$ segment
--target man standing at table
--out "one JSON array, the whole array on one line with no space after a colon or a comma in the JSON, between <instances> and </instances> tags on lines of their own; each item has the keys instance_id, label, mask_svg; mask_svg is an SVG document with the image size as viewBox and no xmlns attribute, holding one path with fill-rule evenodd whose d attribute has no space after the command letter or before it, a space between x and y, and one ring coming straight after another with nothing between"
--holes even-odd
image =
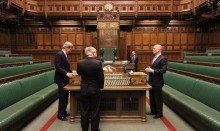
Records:
<instances>
[{"instance_id":1,"label":"man standing at table","mask_svg":"<svg viewBox=\"0 0 220 131\"><path fill-rule=\"evenodd\" d=\"M58 96L59 100L58 105L58 114L57 118L60 120L64 121L68 121L67 120L66 116L70 116L70 115L66 110L68 102L69 91L64 90L64 88L69 82L69 78L71 78L73 77L72 72L70 68L70 64L68 59L67 56L71 51L73 46L72 43L67 41L67 42L64 43L63 48L62 50L58 52L55 58L55 70L56 68L54 81L58 86Z\"/></svg>"},{"instance_id":2,"label":"man standing at table","mask_svg":"<svg viewBox=\"0 0 220 131\"><path fill-rule=\"evenodd\" d=\"M97 57L97 53L95 48L93 47L86 47L85 49L85 53L87 57L85 59L81 60L77 63L77 72L81 77L81 100L80 106L81 108L81 123L82 131L88 131L89 129L89 124L90 110L91 112L91 131L100 131L99 126L100 117L99 114L100 110L101 94L101 89L104 88L104 77L102 65L102 62L96 59Z\"/></svg>"},{"instance_id":3,"label":"man standing at table","mask_svg":"<svg viewBox=\"0 0 220 131\"><path fill-rule=\"evenodd\" d=\"M130 58L131 61L130 62L134 64L135 68L134 71L137 72L138 62L138 58L135 52L136 51L132 51L132 56Z\"/></svg>"},{"instance_id":4,"label":"man standing at table","mask_svg":"<svg viewBox=\"0 0 220 131\"><path fill-rule=\"evenodd\" d=\"M160 118L163 116L163 111L162 113L163 107L162 89L162 88L164 84L163 75L166 72L167 68L167 59L162 54L162 46L157 44L158 45L154 45L153 49L153 53L155 56L152 62L150 67L145 69L145 71L149 73L149 79L148 84L152 86L152 90L149 91L150 103L150 108L151 112L147 114L155 115L154 117L155 119Z\"/></svg>"}]
</instances>

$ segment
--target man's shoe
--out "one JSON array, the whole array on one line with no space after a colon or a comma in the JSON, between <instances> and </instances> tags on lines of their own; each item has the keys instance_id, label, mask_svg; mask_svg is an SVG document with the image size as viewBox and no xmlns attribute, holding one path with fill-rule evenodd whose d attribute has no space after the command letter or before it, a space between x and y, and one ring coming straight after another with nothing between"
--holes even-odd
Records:
<instances>
[{"instance_id":1,"label":"man's shoe","mask_svg":"<svg viewBox=\"0 0 220 131\"><path fill-rule=\"evenodd\" d=\"M70 116L70 114L68 113L66 113L65 116Z\"/></svg>"},{"instance_id":2,"label":"man's shoe","mask_svg":"<svg viewBox=\"0 0 220 131\"><path fill-rule=\"evenodd\" d=\"M60 119L59 120L63 121L67 121L67 118L65 116L61 116L56 118Z\"/></svg>"},{"instance_id":3,"label":"man's shoe","mask_svg":"<svg viewBox=\"0 0 220 131\"><path fill-rule=\"evenodd\" d=\"M156 115L152 118L157 119L163 117L163 115Z\"/></svg>"},{"instance_id":4,"label":"man's shoe","mask_svg":"<svg viewBox=\"0 0 220 131\"><path fill-rule=\"evenodd\" d=\"M145 114L149 115L156 115L154 113L148 112L148 113Z\"/></svg>"}]
</instances>

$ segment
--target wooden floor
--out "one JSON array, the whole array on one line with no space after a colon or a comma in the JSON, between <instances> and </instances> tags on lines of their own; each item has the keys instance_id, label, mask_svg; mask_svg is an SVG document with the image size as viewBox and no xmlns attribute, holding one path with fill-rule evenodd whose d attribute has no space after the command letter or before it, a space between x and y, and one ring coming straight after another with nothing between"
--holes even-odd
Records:
<instances>
[{"instance_id":1,"label":"wooden floor","mask_svg":"<svg viewBox=\"0 0 220 131\"><path fill-rule=\"evenodd\" d=\"M174 112L164 104L164 108L163 112L165 116L159 119L154 119L152 115L147 115L147 122L143 122L123 121L101 121L100 124L100 129L103 131L155 131L185 131L195 131L195 129L193 128L187 123L182 119ZM22 129L22 131L47 131L45 130L52 131L81 131L81 127L79 122L74 123L70 123L67 121L61 121L57 119L57 111L58 101L56 101L53 103L44 111L37 117ZM149 112L149 108L148 99L146 100L147 104L147 108L146 112ZM147 93L147 99L148 97L148 91ZM69 111L69 105L67 110Z\"/></svg>"}]
</instances>

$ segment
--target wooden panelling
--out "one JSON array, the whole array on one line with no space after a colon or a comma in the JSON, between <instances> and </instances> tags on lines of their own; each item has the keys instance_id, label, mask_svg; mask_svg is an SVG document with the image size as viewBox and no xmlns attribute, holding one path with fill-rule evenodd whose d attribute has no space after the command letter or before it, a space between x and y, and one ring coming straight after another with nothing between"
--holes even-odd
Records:
<instances>
[{"instance_id":1,"label":"wooden panelling","mask_svg":"<svg viewBox=\"0 0 220 131\"><path fill-rule=\"evenodd\" d=\"M69 34L69 36L68 40L74 45L76 44L76 34L71 34L73 33ZM74 48L75 48L75 47L74 46Z\"/></svg>"},{"instance_id":2,"label":"wooden panelling","mask_svg":"<svg viewBox=\"0 0 220 131\"><path fill-rule=\"evenodd\" d=\"M44 38L43 36L44 40L44 45L50 46L54 48L53 49L59 49L59 47L57 48L57 46L53 46L53 41L54 43L55 39L52 39L51 34L48 33L44 34Z\"/></svg>"},{"instance_id":3,"label":"wooden panelling","mask_svg":"<svg viewBox=\"0 0 220 131\"><path fill-rule=\"evenodd\" d=\"M20 46L24 43L17 44L17 42L16 33L15 35L14 33L10 35L10 39L11 37L10 41L12 50L13 49L18 49L22 47Z\"/></svg>"},{"instance_id":4,"label":"wooden panelling","mask_svg":"<svg viewBox=\"0 0 220 131\"><path fill-rule=\"evenodd\" d=\"M181 37L180 35L181 39L181 41L180 41L182 49L185 50L187 50L187 33L181 33Z\"/></svg>"},{"instance_id":5,"label":"wooden panelling","mask_svg":"<svg viewBox=\"0 0 220 131\"><path fill-rule=\"evenodd\" d=\"M78 45L82 45L83 43L83 34L77 34L76 37L76 44Z\"/></svg>"},{"instance_id":6,"label":"wooden panelling","mask_svg":"<svg viewBox=\"0 0 220 131\"><path fill-rule=\"evenodd\" d=\"M142 37L143 39L142 33L135 33L134 39L135 41L135 45L140 45L142 42Z\"/></svg>"},{"instance_id":7,"label":"wooden panelling","mask_svg":"<svg viewBox=\"0 0 220 131\"><path fill-rule=\"evenodd\" d=\"M16 37L16 43L19 44L24 44L24 34L17 34Z\"/></svg>"},{"instance_id":8,"label":"wooden panelling","mask_svg":"<svg viewBox=\"0 0 220 131\"><path fill-rule=\"evenodd\" d=\"M208 37L209 39L209 34L207 33L203 33L202 38L203 44L202 42L203 48L204 51L208 46L209 48L209 43L208 45L209 40ZM211 43L210 42L210 44L211 44Z\"/></svg>"},{"instance_id":9,"label":"wooden panelling","mask_svg":"<svg viewBox=\"0 0 220 131\"><path fill-rule=\"evenodd\" d=\"M150 43L150 33L143 33L143 45L149 45Z\"/></svg>"},{"instance_id":10,"label":"wooden panelling","mask_svg":"<svg viewBox=\"0 0 220 131\"><path fill-rule=\"evenodd\" d=\"M65 43L68 39L68 34L66 34L62 33L61 35L60 33L60 40L62 46L64 42Z\"/></svg>"},{"instance_id":11,"label":"wooden panelling","mask_svg":"<svg viewBox=\"0 0 220 131\"><path fill-rule=\"evenodd\" d=\"M174 33L174 37L173 42L174 46L174 50L181 50L180 39L180 33L176 32L178 33Z\"/></svg>"},{"instance_id":12,"label":"wooden panelling","mask_svg":"<svg viewBox=\"0 0 220 131\"><path fill-rule=\"evenodd\" d=\"M165 55L171 59L180 59L180 54L176 53L185 50L194 50L199 51L206 48L211 44L219 45L220 37L220 31L218 30L219 26L214 26L207 30L208 29L199 28L191 26L180 26L172 27L174 26L164 28L164 27L143 26L141 27L133 27L131 32L120 32L120 50L123 52L119 52L121 59L128 59L129 51L133 50L138 51L137 55L139 56L139 69L145 69L147 64L148 66L152 60L153 56L152 52L152 48L154 44L161 44L165 52L170 52ZM62 48L62 44L66 41L69 41L73 43L75 49L79 49L83 55L83 48L86 46L91 46L98 47L97 42L97 32L84 32L83 28L77 27L78 28L70 27L71 28L63 27L60 28L49 30L45 28L37 29L33 28L34 32L27 32L31 29L14 32L10 34L10 45L12 49L38 49L51 51L55 50L59 50ZM50 56L48 57L46 53L40 53L34 57L45 60L54 59L54 56ZM82 58L79 55L70 57L71 61L76 61ZM143 51L147 51L149 53L139 53ZM4 39L1 35L0 40ZM174 54L173 51L177 51Z\"/></svg>"},{"instance_id":13,"label":"wooden panelling","mask_svg":"<svg viewBox=\"0 0 220 131\"><path fill-rule=\"evenodd\" d=\"M92 44L91 35L93 34L90 33L86 33L85 40L85 45L87 46L91 46Z\"/></svg>"},{"instance_id":14,"label":"wooden panelling","mask_svg":"<svg viewBox=\"0 0 220 131\"><path fill-rule=\"evenodd\" d=\"M200 33L195 33L195 44L197 45L201 45L202 38L201 40L201 38L202 34Z\"/></svg>"},{"instance_id":15,"label":"wooden panelling","mask_svg":"<svg viewBox=\"0 0 220 131\"><path fill-rule=\"evenodd\" d=\"M188 50L194 50L195 44L195 33L188 33L188 38L187 36L188 42L186 43L190 44L188 46Z\"/></svg>"},{"instance_id":16,"label":"wooden panelling","mask_svg":"<svg viewBox=\"0 0 220 131\"><path fill-rule=\"evenodd\" d=\"M44 34L36 34L36 38L37 42L36 40L37 44L37 49L43 49L44 39Z\"/></svg>"},{"instance_id":17,"label":"wooden panelling","mask_svg":"<svg viewBox=\"0 0 220 131\"><path fill-rule=\"evenodd\" d=\"M166 50L173 50L173 45L172 47L173 39L173 33L167 33L167 43Z\"/></svg>"},{"instance_id":18,"label":"wooden panelling","mask_svg":"<svg viewBox=\"0 0 220 131\"><path fill-rule=\"evenodd\" d=\"M54 48L55 49L60 49L60 47L62 44L60 42L60 34L53 34L52 37L52 41L53 39L52 45Z\"/></svg>"},{"instance_id":19,"label":"wooden panelling","mask_svg":"<svg viewBox=\"0 0 220 131\"><path fill-rule=\"evenodd\" d=\"M150 44L155 45L153 44L158 44L157 41L157 33L151 33L150 36Z\"/></svg>"},{"instance_id":20,"label":"wooden panelling","mask_svg":"<svg viewBox=\"0 0 220 131\"><path fill-rule=\"evenodd\" d=\"M132 36L133 37L132 35L133 34L129 32L127 33L126 34L126 45L131 45L133 42Z\"/></svg>"},{"instance_id":21,"label":"wooden panelling","mask_svg":"<svg viewBox=\"0 0 220 131\"><path fill-rule=\"evenodd\" d=\"M158 41L157 43L162 45L163 47L166 43L166 40L165 33L158 33L158 39L157 37Z\"/></svg>"}]
</instances>

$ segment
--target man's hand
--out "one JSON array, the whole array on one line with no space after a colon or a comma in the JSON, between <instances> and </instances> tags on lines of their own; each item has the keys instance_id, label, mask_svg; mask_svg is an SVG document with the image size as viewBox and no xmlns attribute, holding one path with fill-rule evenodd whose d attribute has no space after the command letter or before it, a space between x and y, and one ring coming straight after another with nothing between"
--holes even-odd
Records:
<instances>
[{"instance_id":1,"label":"man's hand","mask_svg":"<svg viewBox=\"0 0 220 131\"><path fill-rule=\"evenodd\" d=\"M154 73L154 70L150 68L146 68L145 71L150 73Z\"/></svg>"},{"instance_id":2,"label":"man's hand","mask_svg":"<svg viewBox=\"0 0 220 131\"><path fill-rule=\"evenodd\" d=\"M67 77L72 78L73 78L73 74L71 73L67 73Z\"/></svg>"}]
</instances>

